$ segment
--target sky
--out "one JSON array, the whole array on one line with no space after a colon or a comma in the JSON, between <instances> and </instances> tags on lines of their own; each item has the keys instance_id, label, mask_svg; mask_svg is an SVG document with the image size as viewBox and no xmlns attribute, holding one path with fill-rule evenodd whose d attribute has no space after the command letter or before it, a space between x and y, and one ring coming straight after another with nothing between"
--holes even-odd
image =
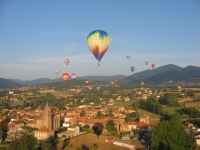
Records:
<instances>
[{"instance_id":1,"label":"sky","mask_svg":"<svg viewBox=\"0 0 200 150\"><path fill-rule=\"evenodd\" d=\"M190 66L191 65L200 67L200 0L169 0L165 1L155 0L101 0L97 1L91 0L62 0L58 1L52 0L37 0L33 1L21 0L0 0L0 77L7 79L31 80L43 78L55 79L61 77L63 73L71 74L75 73L78 77L98 75L110 76L113 75L124 75L128 76L148 69L152 69L151 64L155 64L155 68L169 64L173 64L182 67ZM108 33L111 38L110 46L105 54L102 58L98 67L98 61L91 52L87 44L87 37L93 30L102 30ZM67 65L63 62L67 57L71 62ZM130 54L130 59L125 58L127 54ZM129 69L135 67L134 73ZM58 74L55 73L55 69L59 70ZM148 66L144 63L148 60Z\"/></svg>"}]
</instances>

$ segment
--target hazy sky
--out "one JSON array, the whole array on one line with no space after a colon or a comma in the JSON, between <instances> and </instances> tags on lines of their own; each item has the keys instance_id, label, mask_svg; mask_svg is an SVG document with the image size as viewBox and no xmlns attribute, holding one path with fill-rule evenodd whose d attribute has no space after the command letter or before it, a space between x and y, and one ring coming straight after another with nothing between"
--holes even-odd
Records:
<instances>
[{"instance_id":1,"label":"hazy sky","mask_svg":"<svg viewBox=\"0 0 200 150\"><path fill-rule=\"evenodd\" d=\"M118 74L128 75L148 69L152 69L150 64L155 63L157 67L169 64L174 64L183 67L191 65L200 67L200 0L169 0L165 1L155 0L100 0L96 1L92 0L61 0L57 1L53 0L36 0L32 1L22 0L0 0L0 77L8 79L8 78L26 80L31 80L41 78L47 78L54 79L60 77L65 72L70 74L75 73L79 76L94 75L120 75ZM99 67L98 62L93 55L87 45L87 37L90 32L98 29L106 31L110 35L111 39L110 47L102 59ZM68 66L64 63L64 58L69 58L70 62ZM133 73L129 70L132 66L136 68ZM129 60L126 58L126 53L131 55ZM59 69L59 74L56 76L55 69ZM150 62L146 67L145 61Z\"/></svg>"}]
</instances>

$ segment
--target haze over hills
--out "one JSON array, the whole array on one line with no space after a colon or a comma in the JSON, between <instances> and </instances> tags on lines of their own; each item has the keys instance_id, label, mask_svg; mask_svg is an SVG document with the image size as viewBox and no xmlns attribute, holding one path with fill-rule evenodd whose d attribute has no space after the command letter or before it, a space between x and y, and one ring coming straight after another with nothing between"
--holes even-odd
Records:
<instances>
[{"instance_id":1,"label":"haze over hills","mask_svg":"<svg viewBox=\"0 0 200 150\"><path fill-rule=\"evenodd\" d=\"M200 67L190 66L188 66L184 68L171 64L167 65L166 65L153 69L149 69L141 72L135 73L132 74L134 75L126 76L122 75L104 76L93 76L77 77L76 80L88 80L107 81L111 81L115 79L119 79L119 83L134 84L139 84L143 81L146 84L156 85L171 81L176 82L184 81L187 82L200 82ZM6 79L0 78L0 87L7 87L14 86L27 85L42 84L46 83L63 82L62 78L60 77L56 79L54 79L42 78L34 80L28 81L24 81L16 79ZM72 80L71 78L68 80Z\"/></svg>"}]
</instances>

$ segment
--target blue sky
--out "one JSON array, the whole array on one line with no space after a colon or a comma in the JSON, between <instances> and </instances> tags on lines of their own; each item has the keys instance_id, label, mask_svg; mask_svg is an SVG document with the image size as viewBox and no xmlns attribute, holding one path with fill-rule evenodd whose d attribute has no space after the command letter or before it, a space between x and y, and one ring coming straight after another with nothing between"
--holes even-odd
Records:
<instances>
[{"instance_id":1,"label":"blue sky","mask_svg":"<svg viewBox=\"0 0 200 150\"><path fill-rule=\"evenodd\" d=\"M127 76L147 69L152 69L150 64L154 63L157 67L169 64L174 64L183 67L191 65L200 67L200 0L170 0L166 1L154 0L103 0L99 1L87 0L59 0L61 1L45 0L41 1L13 0L6 1L0 0L0 77L25 80L31 80L41 78L47 78L54 79L59 77L65 72L70 74L74 73L78 76L95 75L117 75L122 74ZM90 32L98 29L106 31L111 36L111 41L110 46L106 53L103 57L99 67L97 61L91 52L87 45L87 37ZM69 58L70 62L67 67L64 62L64 58ZM136 68L133 73L129 70L132 66ZM129 60L126 58L126 53L131 55ZM55 69L59 69L59 74L55 75ZM146 67L145 61L150 62Z\"/></svg>"}]
</instances>

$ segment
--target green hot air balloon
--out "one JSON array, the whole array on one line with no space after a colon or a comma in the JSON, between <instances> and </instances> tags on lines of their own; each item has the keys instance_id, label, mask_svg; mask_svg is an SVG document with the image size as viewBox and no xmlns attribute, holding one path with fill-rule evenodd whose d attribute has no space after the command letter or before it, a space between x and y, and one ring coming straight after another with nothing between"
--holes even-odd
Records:
<instances>
[{"instance_id":1,"label":"green hot air balloon","mask_svg":"<svg viewBox=\"0 0 200 150\"><path fill-rule=\"evenodd\" d=\"M133 72L135 69L136 68L132 67L129 69Z\"/></svg>"}]
</instances>

